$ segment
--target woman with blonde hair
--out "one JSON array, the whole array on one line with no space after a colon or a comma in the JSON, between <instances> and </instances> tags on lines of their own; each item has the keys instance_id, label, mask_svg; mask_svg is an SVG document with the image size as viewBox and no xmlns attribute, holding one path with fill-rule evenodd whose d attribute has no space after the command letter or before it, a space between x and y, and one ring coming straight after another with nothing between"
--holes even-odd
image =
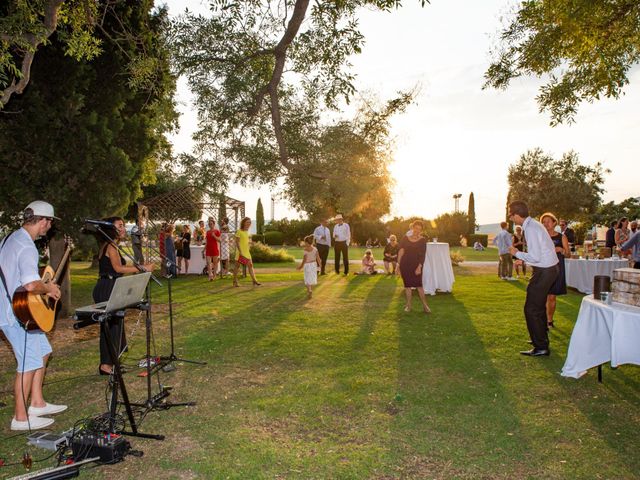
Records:
<instances>
[{"instance_id":1,"label":"woman with blonde hair","mask_svg":"<svg viewBox=\"0 0 640 480\"><path fill-rule=\"evenodd\" d=\"M400 243L398 255L398 263L405 289L406 304L404 309L405 313L411 311L412 295L412 290L414 287L417 291L425 313L432 313L427 303L422 281L423 273L423 269L426 257L426 239L422 236L423 226L422 221L417 220L412 223L409 235L405 236Z\"/></svg>"},{"instance_id":2,"label":"woman with blonde hair","mask_svg":"<svg viewBox=\"0 0 640 480\"><path fill-rule=\"evenodd\" d=\"M397 241L397 237L394 234L390 235L388 244L386 245L383 253L383 257L384 267L387 275L392 275L397 273L397 266L399 246Z\"/></svg>"}]
</instances>

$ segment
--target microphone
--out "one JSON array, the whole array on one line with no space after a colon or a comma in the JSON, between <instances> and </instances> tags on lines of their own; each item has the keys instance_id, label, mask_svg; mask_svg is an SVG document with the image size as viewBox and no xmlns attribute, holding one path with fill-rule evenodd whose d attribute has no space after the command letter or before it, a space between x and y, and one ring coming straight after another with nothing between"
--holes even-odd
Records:
<instances>
[{"instance_id":1,"label":"microphone","mask_svg":"<svg viewBox=\"0 0 640 480\"><path fill-rule=\"evenodd\" d=\"M100 220L86 219L83 221L88 225L111 228L115 228L114 223Z\"/></svg>"}]
</instances>

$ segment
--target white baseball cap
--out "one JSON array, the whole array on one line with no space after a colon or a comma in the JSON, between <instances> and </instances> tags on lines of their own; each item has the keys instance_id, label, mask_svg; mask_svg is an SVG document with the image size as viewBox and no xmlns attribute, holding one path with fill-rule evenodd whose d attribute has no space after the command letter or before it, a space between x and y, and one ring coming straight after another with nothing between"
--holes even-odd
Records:
<instances>
[{"instance_id":1,"label":"white baseball cap","mask_svg":"<svg viewBox=\"0 0 640 480\"><path fill-rule=\"evenodd\" d=\"M59 218L55 216L54 207L50 204L44 201L37 200L30 203L25 209L30 209L33 211L33 215L36 216L44 217L48 218L59 219Z\"/></svg>"}]
</instances>

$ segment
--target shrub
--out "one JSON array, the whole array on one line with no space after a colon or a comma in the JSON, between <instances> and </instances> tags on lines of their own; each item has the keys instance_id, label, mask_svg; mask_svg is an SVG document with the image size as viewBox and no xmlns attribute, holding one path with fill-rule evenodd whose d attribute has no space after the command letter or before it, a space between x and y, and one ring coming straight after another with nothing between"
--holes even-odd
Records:
<instances>
[{"instance_id":1,"label":"shrub","mask_svg":"<svg viewBox=\"0 0 640 480\"><path fill-rule=\"evenodd\" d=\"M453 266L458 266L459 264L464 262L465 260L464 256L458 251L452 251L451 250L450 255L451 262Z\"/></svg>"},{"instance_id":2,"label":"shrub","mask_svg":"<svg viewBox=\"0 0 640 480\"><path fill-rule=\"evenodd\" d=\"M474 234L472 235L468 235L466 236L467 240L467 246L472 248L476 241L480 242L485 248L488 247L488 235L486 234Z\"/></svg>"},{"instance_id":3,"label":"shrub","mask_svg":"<svg viewBox=\"0 0 640 480\"><path fill-rule=\"evenodd\" d=\"M284 234L279 231L268 231L264 233L264 243L268 245L277 245L281 246L284 242Z\"/></svg>"},{"instance_id":4,"label":"shrub","mask_svg":"<svg viewBox=\"0 0 640 480\"><path fill-rule=\"evenodd\" d=\"M295 261L294 257L289 254L282 248L277 250L273 249L267 245L258 242L252 244L250 248L251 257L254 263L279 262L293 262Z\"/></svg>"},{"instance_id":5,"label":"shrub","mask_svg":"<svg viewBox=\"0 0 640 480\"><path fill-rule=\"evenodd\" d=\"M263 242L264 238L265 237L261 234L252 234L251 237L252 242Z\"/></svg>"}]
</instances>

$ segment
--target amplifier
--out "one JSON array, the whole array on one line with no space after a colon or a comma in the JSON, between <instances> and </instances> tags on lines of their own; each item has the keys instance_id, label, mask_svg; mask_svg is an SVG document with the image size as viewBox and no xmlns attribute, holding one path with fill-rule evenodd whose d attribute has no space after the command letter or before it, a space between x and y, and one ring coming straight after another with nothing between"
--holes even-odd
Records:
<instances>
[{"instance_id":1,"label":"amplifier","mask_svg":"<svg viewBox=\"0 0 640 480\"><path fill-rule=\"evenodd\" d=\"M88 433L77 435L70 442L75 462L86 458L99 457L98 463L107 464L112 464L122 461L127 453L131 448L130 444L126 439L119 435L115 434L97 434Z\"/></svg>"}]
</instances>

